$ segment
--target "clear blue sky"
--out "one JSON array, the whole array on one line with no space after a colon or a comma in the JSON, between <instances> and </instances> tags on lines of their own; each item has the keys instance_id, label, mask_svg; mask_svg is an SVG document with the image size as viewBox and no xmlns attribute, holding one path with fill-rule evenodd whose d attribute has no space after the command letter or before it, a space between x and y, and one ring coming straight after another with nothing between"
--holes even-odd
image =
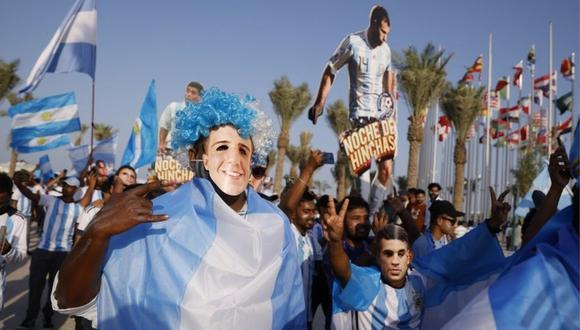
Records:
<instances>
[{"instance_id":1,"label":"clear blue sky","mask_svg":"<svg viewBox=\"0 0 580 330\"><path fill-rule=\"evenodd\" d=\"M184 87L191 80L199 80L206 86L216 86L229 91L252 94L261 101L264 109L273 115L267 93L280 76L287 74L294 84L307 82L314 97L325 63L342 38L349 33L365 29L368 23L368 13L373 4L382 4L390 12L392 27L389 42L391 49L399 52L410 44L422 49L429 40L454 55L448 67L448 79L455 83L479 54L484 54L487 69L488 34L493 32L493 84L501 75L512 75L512 66L525 57L532 43L536 45L538 75L548 72L548 23L552 20L554 27L554 66L559 68L560 60L579 49L580 13L579 0L543 1L464 1L387 1L379 2L357 1L184 1L97 1L98 19L96 85L96 121L112 125L120 130L118 153L120 159L128 139L131 125L137 116L150 80L157 79L158 113L170 102L182 100ZM60 24L75 0L32 1L5 0L0 3L0 58L6 61L20 59L19 75L25 81L32 66ZM54 95L72 90L76 92L82 123L90 123L90 78L82 73L48 74L33 94L38 97ZM338 146L333 133L324 120L315 127L306 119L306 113L293 125L291 139L297 145L300 131L311 130L315 132L313 147L335 152ZM399 105L399 151L394 174L406 174L408 147L406 139L408 111L403 100ZM337 77L328 102L347 98L347 76L344 69ZM64 148L49 152L54 170L71 166ZM9 128L9 119L0 119L1 140L5 142ZM9 151L3 142L0 151L0 163L9 160ZM329 165L318 172L320 177L332 183ZM36 162L43 153L20 155L25 161ZM559 95L569 90L569 83L560 79ZM0 108L6 109L9 105L2 103Z\"/></svg>"}]
</instances>

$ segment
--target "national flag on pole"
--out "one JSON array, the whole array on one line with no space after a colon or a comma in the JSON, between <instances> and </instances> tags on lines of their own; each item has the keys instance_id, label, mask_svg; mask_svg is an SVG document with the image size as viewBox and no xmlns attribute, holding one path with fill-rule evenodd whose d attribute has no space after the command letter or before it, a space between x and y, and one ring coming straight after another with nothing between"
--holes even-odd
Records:
<instances>
[{"instance_id":1,"label":"national flag on pole","mask_svg":"<svg viewBox=\"0 0 580 330\"><path fill-rule=\"evenodd\" d=\"M523 97L518 100L518 104L524 113L529 114L529 111L531 103L530 99L527 95L526 97Z\"/></svg>"},{"instance_id":2,"label":"national flag on pole","mask_svg":"<svg viewBox=\"0 0 580 330\"><path fill-rule=\"evenodd\" d=\"M534 90L541 90L544 97L549 97L550 79L550 75L548 74L543 76L542 76L534 80ZM553 71L551 77L552 81L551 82L552 93L555 94L557 89L556 80L556 71Z\"/></svg>"},{"instance_id":3,"label":"national flag on pole","mask_svg":"<svg viewBox=\"0 0 580 330\"><path fill-rule=\"evenodd\" d=\"M521 60L512 68L515 70L513 78L513 85L517 87L517 88L521 90L523 85L523 74L522 76L523 70L523 61Z\"/></svg>"},{"instance_id":4,"label":"national flag on pole","mask_svg":"<svg viewBox=\"0 0 580 330\"><path fill-rule=\"evenodd\" d=\"M469 83L473 81L474 79L473 73L468 71L469 72L466 72L460 81L460 83Z\"/></svg>"},{"instance_id":5,"label":"national flag on pole","mask_svg":"<svg viewBox=\"0 0 580 330\"><path fill-rule=\"evenodd\" d=\"M71 143L69 136L65 134L56 135L43 137L33 138L29 140L18 141L18 144L12 145L13 149L18 153L31 153L50 150L53 149L68 145Z\"/></svg>"},{"instance_id":6,"label":"national flag on pole","mask_svg":"<svg viewBox=\"0 0 580 330\"><path fill-rule=\"evenodd\" d=\"M78 0L73 6L50 41L48 45L43 51L33 67L26 81L25 86L18 93L32 92L37 86L47 72L53 73L79 72L88 74L94 80L95 75L96 53L96 33L97 13L95 5L95 0Z\"/></svg>"},{"instance_id":7,"label":"national flag on pole","mask_svg":"<svg viewBox=\"0 0 580 330\"><path fill-rule=\"evenodd\" d=\"M500 103L499 98L495 92L491 91L489 100L490 102L489 106L488 103L487 91L485 91L482 95L482 111L481 115L484 117L492 115L493 111L499 109Z\"/></svg>"},{"instance_id":8,"label":"national flag on pole","mask_svg":"<svg viewBox=\"0 0 580 330\"><path fill-rule=\"evenodd\" d=\"M572 116L570 116L570 117L566 119L561 123L559 125L557 129L558 133L557 135L560 135L570 133L572 130Z\"/></svg>"},{"instance_id":9,"label":"national flag on pole","mask_svg":"<svg viewBox=\"0 0 580 330\"><path fill-rule=\"evenodd\" d=\"M509 133L506 138L508 146L513 146L518 144L520 140L520 130L516 130L514 131Z\"/></svg>"},{"instance_id":10,"label":"national flag on pole","mask_svg":"<svg viewBox=\"0 0 580 330\"><path fill-rule=\"evenodd\" d=\"M520 128L520 138L521 142L523 142L527 141L529 132L529 125L527 124Z\"/></svg>"},{"instance_id":11,"label":"national flag on pole","mask_svg":"<svg viewBox=\"0 0 580 330\"><path fill-rule=\"evenodd\" d=\"M148 92L141 109L140 115L135 122L130 139L124 153L122 161L122 165L128 164L136 169L149 164L155 161L157 152L157 136L158 132L157 111L155 85L155 81L152 79Z\"/></svg>"},{"instance_id":12,"label":"national flag on pole","mask_svg":"<svg viewBox=\"0 0 580 330\"><path fill-rule=\"evenodd\" d=\"M533 94L534 102L534 103L538 104L541 107L543 104L543 94L542 90L534 90L534 96Z\"/></svg>"},{"instance_id":13,"label":"national flag on pole","mask_svg":"<svg viewBox=\"0 0 580 330\"><path fill-rule=\"evenodd\" d=\"M481 73L483 69L483 55L479 55L474 62L474 64L470 67L467 68L467 72L465 76L464 75L464 79L467 75L467 74L471 74L471 78L473 79L473 73L479 73L479 79L481 82Z\"/></svg>"},{"instance_id":14,"label":"national flag on pole","mask_svg":"<svg viewBox=\"0 0 580 330\"><path fill-rule=\"evenodd\" d=\"M12 120L11 125L11 146L14 148L27 145L28 147L44 145L46 147L49 139L52 144L58 141L63 142L64 136L48 139L57 135L79 131L81 127L74 92L70 93L38 99L18 104L11 107L8 112ZM29 143L35 139L34 143Z\"/></svg>"},{"instance_id":15,"label":"national flag on pole","mask_svg":"<svg viewBox=\"0 0 580 330\"><path fill-rule=\"evenodd\" d=\"M573 106L573 92L571 91L561 96L557 99L554 102L556 106L559 110L561 115L562 114L563 114L567 111L572 112Z\"/></svg>"},{"instance_id":16,"label":"national flag on pole","mask_svg":"<svg viewBox=\"0 0 580 330\"><path fill-rule=\"evenodd\" d=\"M115 168L115 158L118 138L118 134L113 134L111 137L97 142L93 149L93 161L102 160L108 168ZM68 150L68 154L74 169L79 173L83 171L87 165L90 154L90 145L82 145L69 148Z\"/></svg>"},{"instance_id":17,"label":"national flag on pole","mask_svg":"<svg viewBox=\"0 0 580 330\"><path fill-rule=\"evenodd\" d=\"M53 176L54 174L50 163L49 156L45 155L39 158L39 167L41 174L41 178L44 183L48 182Z\"/></svg>"},{"instance_id":18,"label":"national flag on pole","mask_svg":"<svg viewBox=\"0 0 580 330\"><path fill-rule=\"evenodd\" d=\"M500 96L498 97L502 100L508 100L510 95L510 86L509 81L510 83L510 77L508 76L502 76L496 85L495 92Z\"/></svg>"},{"instance_id":19,"label":"national flag on pole","mask_svg":"<svg viewBox=\"0 0 580 330\"><path fill-rule=\"evenodd\" d=\"M510 108L501 108L499 111L499 117L505 120L507 120L511 122L519 122L519 118L520 106L518 105L515 106Z\"/></svg>"},{"instance_id":20,"label":"national flag on pole","mask_svg":"<svg viewBox=\"0 0 580 330\"><path fill-rule=\"evenodd\" d=\"M530 71L533 72L535 71L536 54L535 53L535 45L532 45L532 46L529 51L527 57L527 65Z\"/></svg>"},{"instance_id":21,"label":"national flag on pole","mask_svg":"<svg viewBox=\"0 0 580 330\"><path fill-rule=\"evenodd\" d=\"M565 79L572 80L574 80L575 64L572 59L572 57L566 57L562 62L560 67L560 71L562 75Z\"/></svg>"}]
</instances>

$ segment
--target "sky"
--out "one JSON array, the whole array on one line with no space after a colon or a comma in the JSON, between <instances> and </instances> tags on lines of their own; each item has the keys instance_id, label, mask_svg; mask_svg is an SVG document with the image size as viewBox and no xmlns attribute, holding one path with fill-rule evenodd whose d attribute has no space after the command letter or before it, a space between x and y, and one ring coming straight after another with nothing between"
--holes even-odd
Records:
<instances>
[{"instance_id":1,"label":"sky","mask_svg":"<svg viewBox=\"0 0 580 330\"><path fill-rule=\"evenodd\" d=\"M421 49L430 41L453 56L447 67L448 79L453 82L459 80L478 55L484 54L485 66L482 82L487 82L488 48L489 35L493 34L493 86L500 76L513 74L512 68L520 59L524 59L532 43L536 46L537 74L546 74L548 70L548 23L553 22L553 66L558 69L561 59L580 49L580 8L578 0L543 1L518 0L506 1L427 0L370 2L366 1L253 1L136 1L97 1L98 21L97 25L96 104L95 122L111 125L119 130L118 162L129 139L130 129L138 114L151 79L156 79L158 115L169 102L182 100L185 85L192 80L240 94L251 94L261 101L262 108L271 115L276 129L278 124L267 93L273 88L273 81L285 75L296 85L307 82L314 99L326 61L346 34L366 29L369 11L375 3L388 9L391 20L391 31L388 42L393 51L401 53L404 48L411 46ZM72 6L75 0L34 1L28 0L1 0L0 5L0 58L5 61L20 60L18 75L25 80L36 60ZM91 97L91 80L89 76L77 73L47 74L33 94L38 98L72 91L76 93L82 123L90 123ZM291 142L298 145L300 131L314 131L312 147L336 153L338 142L324 118L315 126L308 122L306 112L292 125ZM408 150L406 138L409 112L402 98L398 105L399 149L395 164L395 176L406 175ZM348 100L346 66L336 77L327 105L338 99ZM9 118L0 118L0 162L7 162L10 156L6 141L10 125ZM65 148L48 151L54 170L70 166ZM318 171L316 176L334 187L329 165ZM18 158L34 163L45 153L21 154ZM559 95L569 91L571 84L559 78ZM0 110L10 106L5 102L0 104ZM529 84L527 72L523 84Z\"/></svg>"}]
</instances>

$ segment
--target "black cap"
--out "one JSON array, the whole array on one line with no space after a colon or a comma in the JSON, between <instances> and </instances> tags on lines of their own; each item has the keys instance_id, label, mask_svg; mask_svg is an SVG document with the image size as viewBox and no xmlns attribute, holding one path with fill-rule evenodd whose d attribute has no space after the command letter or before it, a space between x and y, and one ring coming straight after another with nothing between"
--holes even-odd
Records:
<instances>
[{"instance_id":1,"label":"black cap","mask_svg":"<svg viewBox=\"0 0 580 330\"><path fill-rule=\"evenodd\" d=\"M444 214L454 218L461 217L465 215L465 213L457 211L453 205L453 204L447 201L441 200L434 200L429 208L431 216L432 221L436 219L440 216Z\"/></svg>"}]
</instances>

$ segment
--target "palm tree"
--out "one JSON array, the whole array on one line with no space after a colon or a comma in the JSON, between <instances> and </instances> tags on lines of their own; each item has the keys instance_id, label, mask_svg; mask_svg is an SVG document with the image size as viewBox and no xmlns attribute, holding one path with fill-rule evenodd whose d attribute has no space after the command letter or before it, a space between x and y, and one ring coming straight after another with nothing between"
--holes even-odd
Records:
<instances>
[{"instance_id":1,"label":"palm tree","mask_svg":"<svg viewBox=\"0 0 580 330\"><path fill-rule=\"evenodd\" d=\"M411 113L409 126L407 136L409 143L409 151L408 170L407 174L409 187L413 187L417 186L419 154L421 144L423 141L424 124L427 114L429 105L436 101L440 96L446 84L446 75L445 68L452 56L453 55L444 55L444 50L437 50L432 43L428 43L420 54L413 45L403 51L404 55L402 59L396 64L400 71L399 85L405 100Z\"/></svg>"},{"instance_id":2,"label":"palm tree","mask_svg":"<svg viewBox=\"0 0 580 330\"><path fill-rule=\"evenodd\" d=\"M303 83L295 88L287 77L283 76L278 80L274 81L274 88L269 92L269 96L280 124L280 131L277 144L278 154L275 173L274 190L278 193L280 192L286 154L286 150L289 144L289 136L291 127L293 123L305 110L311 100L311 95L307 84Z\"/></svg>"},{"instance_id":3,"label":"palm tree","mask_svg":"<svg viewBox=\"0 0 580 330\"><path fill-rule=\"evenodd\" d=\"M289 144L291 145L287 145L286 156L289 160L291 164L289 175L292 179L298 176L298 169L301 159L301 153L299 148L300 147Z\"/></svg>"},{"instance_id":4,"label":"palm tree","mask_svg":"<svg viewBox=\"0 0 580 330\"><path fill-rule=\"evenodd\" d=\"M16 74L20 60L16 60L10 63L5 62L0 59L0 100L1 102L20 81L20 77Z\"/></svg>"},{"instance_id":5,"label":"palm tree","mask_svg":"<svg viewBox=\"0 0 580 330\"><path fill-rule=\"evenodd\" d=\"M351 129L351 124L349 120L349 115L348 110L343 101L339 100L330 105L327 109L327 121L337 137L344 131ZM334 170L333 172L337 181L337 192L336 192L338 200L342 200L346 196L346 192L349 184L348 180L351 175L351 172L346 155L339 146L337 154L337 159Z\"/></svg>"},{"instance_id":6,"label":"palm tree","mask_svg":"<svg viewBox=\"0 0 580 330\"><path fill-rule=\"evenodd\" d=\"M464 179L465 173L464 169L467 158L466 142L468 132L482 108L481 97L483 93L483 87L475 88L461 82L456 88L449 84L441 99L441 105L444 113L451 121L455 130L456 136L454 151L455 175L453 193L453 203L456 209L462 209L463 205L463 201Z\"/></svg>"},{"instance_id":7,"label":"palm tree","mask_svg":"<svg viewBox=\"0 0 580 330\"><path fill-rule=\"evenodd\" d=\"M104 140L110 137L115 133L118 131L112 127L112 126L104 124L96 123L94 125L93 134L94 138L98 141Z\"/></svg>"},{"instance_id":8,"label":"palm tree","mask_svg":"<svg viewBox=\"0 0 580 330\"><path fill-rule=\"evenodd\" d=\"M299 136L300 140L300 144L298 148L299 156L299 169L302 171L306 165L310 156L311 146L311 142L313 137L313 133L311 132L306 131L302 131Z\"/></svg>"}]
</instances>

